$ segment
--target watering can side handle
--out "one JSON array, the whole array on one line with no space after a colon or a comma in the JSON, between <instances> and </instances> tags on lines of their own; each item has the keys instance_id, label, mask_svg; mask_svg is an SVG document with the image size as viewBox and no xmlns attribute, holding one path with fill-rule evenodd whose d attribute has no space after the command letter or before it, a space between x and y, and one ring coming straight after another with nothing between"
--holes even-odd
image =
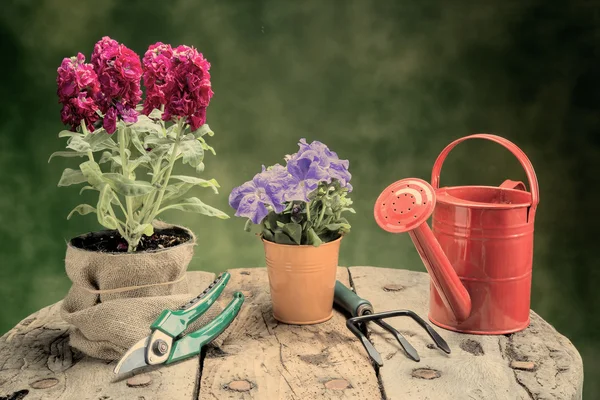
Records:
<instances>
[{"instance_id":1,"label":"watering can side handle","mask_svg":"<svg viewBox=\"0 0 600 400\"><path fill-rule=\"evenodd\" d=\"M432 172L431 184L434 189L438 189L440 184L440 175L442 166L447 156L454 147L465 140L472 139L484 139L492 141L501 145L510 151L518 160L525 171L528 179L532 198L532 202L529 208L528 220L533 222L539 199L539 188L537 178L533 166L527 156L520 148L510 141L502 137L490 134L480 133L482 134L475 134L460 138L454 141L444 148L436 160Z\"/></svg>"},{"instance_id":2,"label":"watering can side handle","mask_svg":"<svg viewBox=\"0 0 600 400\"><path fill-rule=\"evenodd\" d=\"M502 183L499 187L508 189L512 189L524 191L527 191L526 187L524 183L520 181L516 181L508 179Z\"/></svg>"}]
</instances>

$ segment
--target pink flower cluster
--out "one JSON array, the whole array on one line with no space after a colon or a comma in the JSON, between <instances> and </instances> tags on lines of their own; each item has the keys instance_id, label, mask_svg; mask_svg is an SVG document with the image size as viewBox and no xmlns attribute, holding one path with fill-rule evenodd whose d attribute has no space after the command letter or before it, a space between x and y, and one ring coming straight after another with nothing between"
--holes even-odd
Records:
<instances>
[{"instance_id":1,"label":"pink flower cluster","mask_svg":"<svg viewBox=\"0 0 600 400\"><path fill-rule=\"evenodd\" d=\"M174 49L169 44L157 43L150 46L143 59L143 69L138 55L127 47L108 37L104 37L95 45L90 64L85 64L85 57L80 52L77 57L64 59L58 70L57 80L59 101L63 104L61 119L65 124L70 124L73 131L84 120L87 128L92 132L99 126L101 118L98 111L104 115L102 125L110 135L114 132L119 118L128 123L137 121L138 114L135 110L143 95L140 86L142 73L147 94L144 104L144 114L150 114L154 108L164 107L163 120L167 121L177 117L184 118L194 131L206 122L206 110L213 95L209 75L210 64L194 47L180 46Z\"/></svg>"},{"instance_id":2,"label":"pink flower cluster","mask_svg":"<svg viewBox=\"0 0 600 400\"><path fill-rule=\"evenodd\" d=\"M73 131L84 119L87 129L94 131L94 123L101 118L96 112L99 108L96 101L100 91L100 86L97 75L91 64L86 64L84 55L80 53L75 57L65 58L58 69L57 81L59 101L63 104L61 112L61 120L64 124L71 125Z\"/></svg>"},{"instance_id":3,"label":"pink flower cluster","mask_svg":"<svg viewBox=\"0 0 600 400\"><path fill-rule=\"evenodd\" d=\"M206 110L213 95L209 74L210 64L195 48L187 46L179 46L174 49L169 45L159 42L149 47L143 58L144 72L144 84L147 90L147 96L144 103L144 113L148 114L154 109L164 105L164 111L162 119L166 121L176 117L185 117L192 130L196 130L206 122Z\"/></svg>"},{"instance_id":4,"label":"pink flower cluster","mask_svg":"<svg viewBox=\"0 0 600 400\"><path fill-rule=\"evenodd\" d=\"M136 53L122 44L108 37L103 37L95 46L92 54L91 61L97 74L100 85L100 95L97 100L101 111L105 114L104 127L108 133L113 133L116 128L117 117L121 117L126 122L137 122L136 106L141 100L142 92L140 86L142 71L140 59Z\"/></svg>"}]
</instances>

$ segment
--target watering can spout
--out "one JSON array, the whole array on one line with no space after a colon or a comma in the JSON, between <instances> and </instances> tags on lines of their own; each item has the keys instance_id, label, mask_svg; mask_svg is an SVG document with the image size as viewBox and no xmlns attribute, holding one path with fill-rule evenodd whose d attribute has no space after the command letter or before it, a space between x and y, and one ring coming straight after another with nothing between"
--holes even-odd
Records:
<instances>
[{"instance_id":1,"label":"watering can spout","mask_svg":"<svg viewBox=\"0 0 600 400\"><path fill-rule=\"evenodd\" d=\"M425 181L415 178L408 178L396 182L384 190L376 202L374 212L376 221L384 230L395 233L408 232L430 276L434 287L447 308L454 314L458 323L468 318L471 312L471 299L468 292L465 288L427 223L427 220L435 208L435 196L433 188Z\"/></svg>"},{"instance_id":2,"label":"watering can spout","mask_svg":"<svg viewBox=\"0 0 600 400\"><path fill-rule=\"evenodd\" d=\"M432 283L445 305L455 316L457 322L461 322L467 319L471 313L471 299L467 290L464 286L428 225L425 221L415 229L409 232L409 234L431 278Z\"/></svg>"}]
</instances>

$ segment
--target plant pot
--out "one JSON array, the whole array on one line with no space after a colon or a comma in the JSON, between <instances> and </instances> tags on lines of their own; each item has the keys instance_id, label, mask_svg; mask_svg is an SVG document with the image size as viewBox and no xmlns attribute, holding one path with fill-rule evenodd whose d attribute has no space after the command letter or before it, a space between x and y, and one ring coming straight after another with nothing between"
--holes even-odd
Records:
<instances>
[{"instance_id":1,"label":"plant pot","mask_svg":"<svg viewBox=\"0 0 600 400\"><path fill-rule=\"evenodd\" d=\"M129 253L93 251L88 250L90 241L97 242L110 239L116 233L110 230L89 233L72 239L68 244L65 262L66 271L73 284L62 304L61 313L62 318L75 327L70 334L71 345L86 354L93 357L108 360L118 359L124 351L148 334L149 327L163 309L175 309L190 300L186 271L193 255L196 239L192 232L184 228L156 222L154 231L182 237L184 242L180 244L162 249ZM210 318L220 311L220 307L216 307L205 317Z\"/></svg>"},{"instance_id":2,"label":"plant pot","mask_svg":"<svg viewBox=\"0 0 600 400\"><path fill-rule=\"evenodd\" d=\"M270 289L274 318L281 322L289 324L315 324L327 321L332 317L334 293L339 254L339 250L342 236L334 241L322 244L318 247L307 245L284 245L271 242L263 239Z\"/></svg>"}]
</instances>

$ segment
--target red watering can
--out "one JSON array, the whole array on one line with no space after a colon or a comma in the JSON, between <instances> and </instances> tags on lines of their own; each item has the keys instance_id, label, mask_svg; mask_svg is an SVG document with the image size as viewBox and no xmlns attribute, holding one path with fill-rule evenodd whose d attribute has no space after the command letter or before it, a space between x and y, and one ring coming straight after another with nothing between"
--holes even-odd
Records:
<instances>
[{"instance_id":1,"label":"red watering can","mask_svg":"<svg viewBox=\"0 0 600 400\"><path fill-rule=\"evenodd\" d=\"M501 137L488 134L475 134L454 141L443 150L435 162L432 173L431 184L416 178L402 179L387 187L376 201L374 212L376 221L383 230L395 233L408 232L431 278L429 319L438 326L455 331L474 334L504 334L524 330L529 324L531 279L532 273L534 220L539 198L538 182L532 165L526 155L515 144ZM498 187L472 186L440 187L440 171L445 158L456 145L466 140L475 138L490 140L503 146L515 155L525 170L531 192L526 192L524 183L508 180ZM426 221L432 214L432 230Z\"/></svg>"}]
</instances>

